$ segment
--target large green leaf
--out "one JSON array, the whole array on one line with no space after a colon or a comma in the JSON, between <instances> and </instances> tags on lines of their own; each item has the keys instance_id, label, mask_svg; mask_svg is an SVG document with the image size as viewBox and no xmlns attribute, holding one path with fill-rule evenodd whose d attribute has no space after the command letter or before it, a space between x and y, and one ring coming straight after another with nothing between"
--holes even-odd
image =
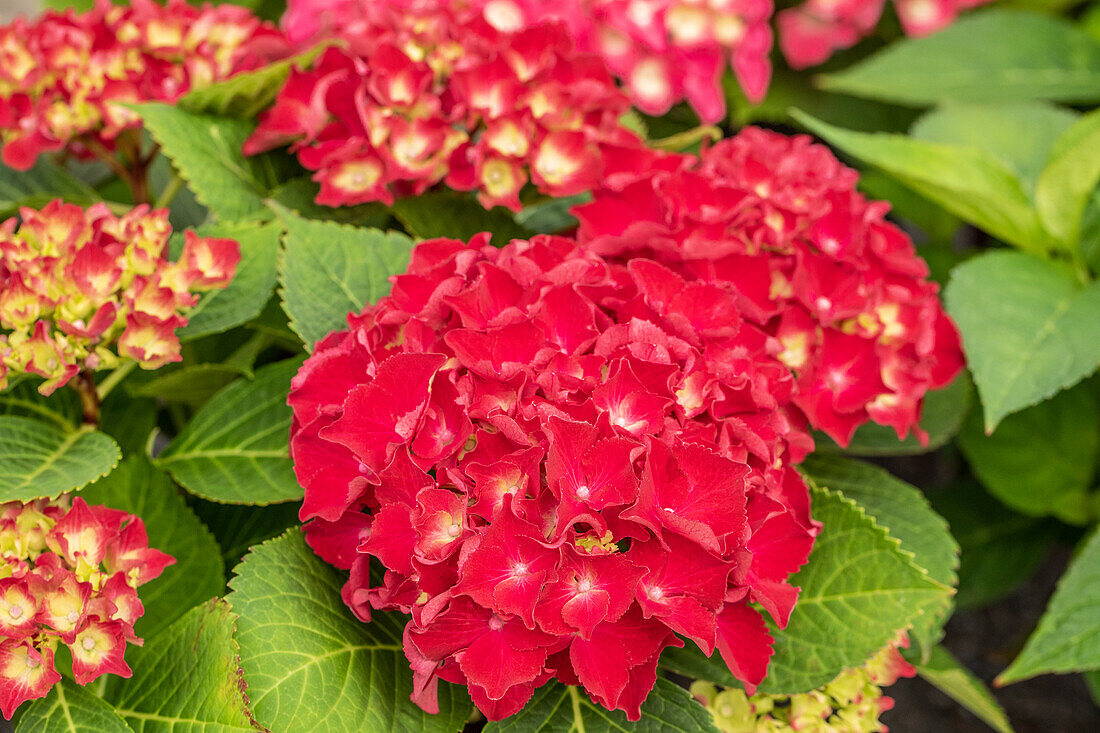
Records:
<instances>
[{"instance_id":1,"label":"large green leaf","mask_svg":"<svg viewBox=\"0 0 1100 733\"><path fill-rule=\"evenodd\" d=\"M1081 288L1070 273L1056 264L1024 253L997 251L978 256L955 268L945 293L946 307L960 330L969 366L982 400L986 431L991 433L1004 416L1037 403L1074 384L1095 371L1100 360L1100 282Z\"/></svg>"},{"instance_id":2,"label":"large green leaf","mask_svg":"<svg viewBox=\"0 0 1100 733\"><path fill-rule=\"evenodd\" d=\"M940 585L953 589L958 584L959 547L949 530L946 521L933 510L922 492L893 476L883 468L844 458L811 455L802 465L803 470L815 484L839 492L845 497L855 501L878 525L887 529L890 535L899 541L902 550L913 553L915 563ZM943 624L950 609L951 597L947 593L937 605L928 604L910 633L924 653L930 653L933 644L939 640Z\"/></svg>"},{"instance_id":3,"label":"large green leaf","mask_svg":"<svg viewBox=\"0 0 1100 733\"><path fill-rule=\"evenodd\" d=\"M857 429L848 447L843 449L823 433L814 435L818 453L831 453L842 452L859 456L882 456L907 455L925 453L942 447L958 432L971 407L973 387L969 378L964 371L947 387L927 393L923 404L920 426L928 435L928 442L924 445L912 434L900 442L893 427L867 423Z\"/></svg>"},{"instance_id":4,"label":"large green leaf","mask_svg":"<svg viewBox=\"0 0 1100 733\"><path fill-rule=\"evenodd\" d=\"M449 192L441 192L398 199L393 207L394 214L401 222L411 236L421 239L444 237L466 240L479 232L493 232L492 243L501 247L514 238L527 238L532 234L516 223L512 213L503 207L486 210L472 195Z\"/></svg>"},{"instance_id":5,"label":"large green leaf","mask_svg":"<svg viewBox=\"0 0 1100 733\"><path fill-rule=\"evenodd\" d=\"M144 521L151 546L170 554L176 559L176 564L168 567L160 577L143 586L139 592L146 611L135 627L139 636L153 636L191 608L222 593L225 585L224 569L218 546L210 532L187 506L175 486L166 475L152 467L143 456L127 458L115 471L86 489L81 495L91 504L101 504L137 515Z\"/></svg>"},{"instance_id":6,"label":"large green leaf","mask_svg":"<svg viewBox=\"0 0 1100 733\"><path fill-rule=\"evenodd\" d=\"M226 602L215 600L193 609L154 638L148 639L144 647L127 649L127 660L134 672L131 680L109 677L103 696L136 733L253 733L258 729L249 713L244 683L239 666L237 642L233 639L235 617Z\"/></svg>"},{"instance_id":7,"label":"large green leaf","mask_svg":"<svg viewBox=\"0 0 1100 733\"><path fill-rule=\"evenodd\" d=\"M955 483L929 495L934 507L948 522L953 535L961 547L958 593L954 601L959 608L987 605L1009 593L1028 579L1043 562L1058 533L1059 524L1052 520L1044 521L1018 514L991 497L976 481L968 480Z\"/></svg>"},{"instance_id":8,"label":"large green leaf","mask_svg":"<svg viewBox=\"0 0 1100 733\"><path fill-rule=\"evenodd\" d=\"M273 223L263 224L252 222L215 225L199 229L197 233L203 236L235 239L240 245L241 259L234 278L227 288L206 293L190 315L188 325L179 331L180 339L186 340L224 331L244 323L260 314L273 292L277 274L276 269L281 229Z\"/></svg>"},{"instance_id":9,"label":"large green leaf","mask_svg":"<svg viewBox=\"0 0 1100 733\"><path fill-rule=\"evenodd\" d=\"M278 209L286 230L284 253L279 267L280 295L292 328L310 348L329 332L346 328L346 318L349 312L358 313L366 304L375 302L390 291L389 277L403 271L407 265L412 244L408 237L396 232L385 232L379 229L350 227L333 222L304 219L284 209Z\"/></svg>"},{"instance_id":10,"label":"large green leaf","mask_svg":"<svg viewBox=\"0 0 1100 733\"><path fill-rule=\"evenodd\" d=\"M15 214L21 206L40 208L53 199L62 198L69 202L87 206L101 199L96 192L54 163L42 158L28 171L18 171L0 164L0 221Z\"/></svg>"},{"instance_id":11,"label":"large green leaf","mask_svg":"<svg viewBox=\"0 0 1100 733\"><path fill-rule=\"evenodd\" d=\"M1082 221L1088 203L1100 179L1100 111L1094 111L1080 120L1057 140L1047 165L1038 180L1036 199L1039 215L1043 224L1068 251L1079 249Z\"/></svg>"},{"instance_id":12,"label":"large green leaf","mask_svg":"<svg viewBox=\"0 0 1100 733\"><path fill-rule=\"evenodd\" d=\"M951 103L929 112L920 118L909 131L913 137L931 142L971 147L987 151L1002 162L1019 177L1027 191L1033 191L1060 135L1073 125L1080 115L1071 110L1040 101L1012 101L994 104Z\"/></svg>"},{"instance_id":13,"label":"large green leaf","mask_svg":"<svg viewBox=\"0 0 1100 733\"><path fill-rule=\"evenodd\" d=\"M834 679L841 671L860 666L928 610L938 609L952 592L950 587L934 580L925 570L916 566L908 553L854 501L824 488L813 491L815 518L824 524L808 563L790 581L802 588L798 602L784 631L769 622L770 632L775 639L775 653L770 662L768 676L760 686L761 692L791 694L812 690Z\"/></svg>"},{"instance_id":14,"label":"large green leaf","mask_svg":"<svg viewBox=\"0 0 1100 733\"><path fill-rule=\"evenodd\" d=\"M167 370L144 382L129 391L134 395L159 399L169 402L180 402L195 406L201 406L220 390L241 376L241 369L223 364L209 364L203 363Z\"/></svg>"},{"instance_id":15,"label":"large green leaf","mask_svg":"<svg viewBox=\"0 0 1100 733\"><path fill-rule=\"evenodd\" d=\"M1005 685L1042 674L1076 672L1100 668L1100 598L1100 532L1094 532L1060 580L1056 590L1036 629L1030 637L1020 654L998 677L994 684Z\"/></svg>"},{"instance_id":16,"label":"large green leaf","mask_svg":"<svg viewBox=\"0 0 1100 733\"><path fill-rule=\"evenodd\" d=\"M30 704L21 715L16 729L17 733L133 733L133 729L103 700L67 678L63 679L50 690L47 696Z\"/></svg>"},{"instance_id":17,"label":"large green leaf","mask_svg":"<svg viewBox=\"0 0 1100 733\"><path fill-rule=\"evenodd\" d=\"M320 561L305 544L299 531L293 531L256 547L237 568L228 599L240 616L237 635L248 693L257 720L272 731L323 731L330 733L369 731L404 731L445 732L462 730L471 708L461 688L440 682L438 715L427 714L411 702L412 675L402 649L402 631L406 618L398 614L375 613L368 625L357 620L341 602L342 574Z\"/></svg>"},{"instance_id":18,"label":"large green leaf","mask_svg":"<svg viewBox=\"0 0 1100 733\"><path fill-rule=\"evenodd\" d=\"M255 118L262 111L272 104L288 77L292 67L307 68L328 44L326 43L303 53L268 65L256 70L238 74L224 81L208 86L193 90L179 100L178 105L188 112L238 118L246 120Z\"/></svg>"},{"instance_id":19,"label":"large green leaf","mask_svg":"<svg viewBox=\"0 0 1100 733\"><path fill-rule=\"evenodd\" d=\"M792 115L805 127L842 151L883 170L911 189L992 235L1030 251L1043 253L1053 245L1050 236L1043 230L1023 183L1000 159L979 148L930 142L902 135L885 133L861 133L827 124L795 110Z\"/></svg>"},{"instance_id":20,"label":"large green leaf","mask_svg":"<svg viewBox=\"0 0 1100 733\"><path fill-rule=\"evenodd\" d=\"M288 435L292 412L286 402L290 381L302 362L296 358L257 369L254 381L241 379L217 393L155 461L158 467L165 469L188 491L201 497L225 503L266 504L302 498L302 491L294 475L288 449Z\"/></svg>"},{"instance_id":21,"label":"large green leaf","mask_svg":"<svg viewBox=\"0 0 1100 733\"><path fill-rule=\"evenodd\" d=\"M945 30L931 36L900 41L842 72L825 75L820 84L828 90L921 107L947 100L970 102L1014 101L1022 99L1043 99L1071 102L1100 101L1100 44L1067 20L1027 12L996 9L964 17Z\"/></svg>"},{"instance_id":22,"label":"large green leaf","mask_svg":"<svg viewBox=\"0 0 1100 733\"><path fill-rule=\"evenodd\" d=\"M638 733L717 733L711 713L689 695L685 689L659 678L641 709L641 719L635 723L629 722L621 711L610 711L595 703L580 688L552 682L536 690L532 698L520 712L503 720L489 723L485 728L485 733L616 733L623 730Z\"/></svg>"},{"instance_id":23,"label":"large green leaf","mask_svg":"<svg viewBox=\"0 0 1100 733\"><path fill-rule=\"evenodd\" d=\"M270 218L271 214L263 202L286 171L280 171L273 156L244 157L241 147L254 128L254 122L192 113L171 105L148 103L134 106L142 117L145 126L195 194L197 200L211 210L217 218L226 221Z\"/></svg>"},{"instance_id":24,"label":"large green leaf","mask_svg":"<svg viewBox=\"0 0 1100 733\"><path fill-rule=\"evenodd\" d=\"M78 489L108 473L116 466L121 457L117 444L108 436L89 427L85 427L65 432L56 426L13 415L2 415L0 419L0 502L29 500L41 497L52 498L64 492Z\"/></svg>"},{"instance_id":25,"label":"large green leaf","mask_svg":"<svg viewBox=\"0 0 1100 733\"><path fill-rule=\"evenodd\" d=\"M82 411L79 397L74 389L59 389L48 397L41 396L32 380L22 380L0 393L0 415L13 415L33 418L40 421L46 421L66 432L76 429L80 425L82 418Z\"/></svg>"},{"instance_id":26,"label":"large green leaf","mask_svg":"<svg viewBox=\"0 0 1100 733\"><path fill-rule=\"evenodd\" d=\"M1097 458L1100 454L1100 412L1089 388L1084 384L1004 419L991 436L984 435L979 415L973 415L959 435L959 443L975 475L990 492L1012 509L1031 516L1055 516L1070 523L1085 524L1092 518L1089 495L1096 473Z\"/></svg>"},{"instance_id":27,"label":"large green leaf","mask_svg":"<svg viewBox=\"0 0 1100 733\"><path fill-rule=\"evenodd\" d=\"M999 733L1014 733L1004 710L981 680L959 663L945 648L938 646L933 651L929 660L916 666L918 674L922 678L953 699Z\"/></svg>"}]
</instances>

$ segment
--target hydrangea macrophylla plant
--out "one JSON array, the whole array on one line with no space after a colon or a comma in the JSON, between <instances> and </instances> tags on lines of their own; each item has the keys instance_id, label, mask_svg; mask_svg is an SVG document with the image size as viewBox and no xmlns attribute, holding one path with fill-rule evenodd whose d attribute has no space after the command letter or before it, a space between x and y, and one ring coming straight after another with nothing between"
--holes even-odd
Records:
<instances>
[{"instance_id":1,"label":"hydrangea macrophylla plant","mask_svg":"<svg viewBox=\"0 0 1100 733\"><path fill-rule=\"evenodd\" d=\"M118 218L102 203L86 209L56 200L39 210L22 208L19 216L0 225L0 387L7 385L8 372L35 374L45 379L39 389L45 396L83 372L116 367L121 359L129 359L150 370L180 359L176 330L187 324L186 313L198 302L198 292L226 287L234 276L241 252L236 241L198 236L187 230L181 256L174 262L168 261L169 211L140 206Z\"/></svg>"},{"instance_id":2,"label":"hydrangea macrophylla plant","mask_svg":"<svg viewBox=\"0 0 1100 733\"><path fill-rule=\"evenodd\" d=\"M71 499L0 503L0 712L9 720L17 707L27 700L43 697L62 678L54 666L54 656L59 643L71 652L73 679L83 686L107 673L129 678L131 672L123 657L128 643L141 645L142 640L134 635L134 623L145 613L136 588L160 575L175 559L150 547L142 519L104 506L91 506L79 497Z\"/></svg>"},{"instance_id":3,"label":"hydrangea macrophylla plant","mask_svg":"<svg viewBox=\"0 0 1100 733\"><path fill-rule=\"evenodd\" d=\"M579 239L596 252L620 264L639 257L661 264L663 285L671 294L693 279L704 278L732 291L741 317L775 338L780 347L775 356L798 375L793 399L812 424L845 445L857 427L869 420L893 427L901 439L911 431L926 439L918 425L922 398L928 390L947 385L964 365L957 332L943 311L926 265L916 254L909 237L885 218L888 204L868 201L854 189L859 174L841 164L827 147L813 144L807 136L789 137L754 127L704 150L700 157L654 153L654 161L615 178L616 189L597 191L592 203L574 209L580 220Z\"/></svg>"},{"instance_id":4,"label":"hydrangea macrophylla plant","mask_svg":"<svg viewBox=\"0 0 1100 733\"><path fill-rule=\"evenodd\" d=\"M4 164L17 169L29 169L41 152L65 150L79 156L109 157L123 131L141 126L139 115L122 104L145 101L173 102L192 89L207 86L241 71L257 68L285 46L280 33L271 25L262 23L243 8L230 5L195 7L182 0L169 0L165 6L153 0L133 0L126 6L116 6L108 0L96 0L95 8L85 13L49 11L32 21L20 19L0 29L0 136ZM136 149L136 139L122 141Z\"/></svg>"},{"instance_id":5,"label":"hydrangea macrophylla plant","mask_svg":"<svg viewBox=\"0 0 1100 733\"><path fill-rule=\"evenodd\" d=\"M693 695L711 710L716 727L723 733L786 733L796 731L803 733L885 733L888 729L879 720L880 714L894 707L893 699L883 694L882 688L892 685L901 677L914 677L917 670L900 655L899 647L908 647L908 639L903 636L899 641L884 648L862 667L845 671L819 690L793 695L775 695L762 693L747 695L745 691L735 688L720 690L708 682L695 682L691 689Z\"/></svg>"},{"instance_id":6,"label":"hydrangea macrophylla plant","mask_svg":"<svg viewBox=\"0 0 1100 733\"><path fill-rule=\"evenodd\" d=\"M799 5L779 12L776 21L779 34L779 45L788 63L796 70L817 65L827 60L834 52L848 48L872 33L880 19L887 0L805 0ZM988 3L993 0L894 0L893 4L905 33L911 36L927 35L950 25L955 19L960 11Z\"/></svg>"},{"instance_id":7,"label":"hydrangea macrophylla plant","mask_svg":"<svg viewBox=\"0 0 1100 733\"><path fill-rule=\"evenodd\" d=\"M642 142L618 121L629 105L597 57L575 53L566 28L553 22L516 30L494 27L474 6L438 0L415 5L388 0L350 7L340 17L339 34L350 48L330 48L309 71L294 71L244 149L249 155L288 143L321 186L318 203L337 206L416 195L442 181L453 190L475 190L485 207L503 205L518 211L520 190L529 182L550 196L567 196L591 189L605 173L604 154L621 146L638 147Z\"/></svg>"},{"instance_id":8,"label":"hydrangea macrophylla plant","mask_svg":"<svg viewBox=\"0 0 1100 733\"><path fill-rule=\"evenodd\" d=\"M372 607L409 613L404 644L415 678L414 700L433 710L436 678L468 685L476 705L493 720L515 713L550 678L581 685L597 703L637 719L663 648L682 645L681 634L709 655L716 650L750 691L764 677L772 643L754 601L784 626L798 595L786 579L807 559L815 534L806 486L792 466L812 445L793 401L794 380L765 331L742 318L735 292L702 276L685 281L650 259L613 264L568 238L542 236L495 249L484 234L468 243L434 239L416 247L407 273L395 277L393 294L349 320L350 329L324 338L293 382L289 400L295 414L290 450L306 496L301 510L308 542L327 562L352 571L342 596L359 618L369 620ZM372 583L367 569L370 556L387 568L381 584Z\"/></svg>"}]
</instances>

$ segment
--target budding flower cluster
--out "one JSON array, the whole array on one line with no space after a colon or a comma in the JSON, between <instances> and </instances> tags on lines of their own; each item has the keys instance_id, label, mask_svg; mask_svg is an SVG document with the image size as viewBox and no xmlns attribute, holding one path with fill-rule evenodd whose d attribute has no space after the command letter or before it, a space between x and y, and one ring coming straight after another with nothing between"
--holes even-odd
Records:
<instances>
[{"instance_id":1,"label":"budding flower cluster","mask_svg":"<svg viewBox=\"0 0 1100 733\"><path fill-rule=\"evenodd\" d=\"M232 240L204 238L187 231L181 257L175 262L166 261L170 231L167 210L150 211L145 205L117 218L101 203L86 209L55 200L41 210L21 209L19 223L15 217L0 225L0 387L6 385L8 372L35 374L46 379L39 391L48 395L82 371L115 367L121 358L133 360L149 370L180 359L176 330L187 324L186 313L198 302L197 292L226 287L233 277L240 258L239 245Z\"/></svg>"},{"instance_id":2,"label":"budding flower cluster","mask_svg":"<svg viewBox=\"0 0 1100 733\"><path fill-rule=\"evenodd\" d=\"M811 692L792 695L755 694L750 696L738 688L720 690L710 683L701 681L692 684L691 693L712 712L715 726L724 733L866 733L886 733L887 727L879 721L879 715L893 707L893 700L882 693L882 688L892 685L901 677L914 677L917 671L899 654L897 642L881 650L865 666L843 672L827 685ZM908 639L903 637L900 646L908 646Z\"/></svg>"},{"instance_id":3,"label":"budding flower cluster","mask_svg":"<svg viewBox=\"0 0 1100 733\"><path fill-rule=\"evenodd\" d=\"M902 439L912 430L922 441L927 436L918 428L922 399L928 390L947 385L963 367L957 331L943 310L924 261L918 257L908 236L885 218L889 204L868 201L856 191L857 172L841 164L827 147L813 144L808 136L787 136L755 128L748 128L692 157L655 153L650 161L636 165L636 174L620 173L613 188L598 189L592 203L576 208L581 243L617 263L644 256L672 269L680 278L705 277L734 292L741 315L777 341L777 357L798 376L794 401L813 425L846 445L857 427L869 420L893 427Z\"/></svg>"},{"instance_id":4,"label":"budding flower cluster","mask_svg":"<svg viewBox=\"0 0 1100 733\"><path fill-rule=\"evenodd\" d=\"M127 678L132 673L124 659L126 645L143 641L134 635L134 624L145 612L135 589L158 576L175 559L150 547L142 519L104 506L90 506L82 498L53 500L0 503L0 711L8 719L23 701L43 697L61 677L54 665L54 652L61 643L71 652L73 678L82 686L109 672Z\"/></svg>"},{"instance_id":5,"label":"budding flower cluster","mask_svg":"<svg viewBox=\"0 0 1100 733\"><path fill-rule=\"evenodd\" d=\"M755 603L784 627L799 592L786 581L808 556L817 528L810 518L808 490L793 466L812 446L792 397L794 380L765 333L742 318L736 292L705 277L684 278L641 256L625 264L609 262L569 238L542 236L496 248L481 234L469 243L432 239L415 248L407 273L394 277L393 293L320 342L293 382L289 400L295 415L290 448L305 496L301 513L308 543L327 561L352 572L343 592L345 602L365 621L373 609L397 609L410 615L403 643L415 679L414 701L433 710L437 678L466 685L478 707L493 720L515 713L550 678L582 686L596 703L637 719L663 649L689 640L709 655L718 651L733 673L750 688L764 678L773 643ZM373 556L387 569L380 583L372 582L367 563Z\"/></svg>"},{"instance_id":6,"label":"budding flower cluster","mask_svg":"<svg viewBox=\"0 0 1100 733\"><path fill-rule=\"evenodd\" d=\"M321 185L318 203L339 206L417 195L443 180L453 190L476 190L483 205L520 208L519 192L529 182L550 196L567 196L591 189L606 172L604 160L616 148L640 146L638 138L618 122L629 104L598 57L576 53L566 29L555 22L527 27L493 26L474 4L439 0L410 4L396 0L377 0L347 7L337 33L348 42L348 49L329 48L310 71L295 71L245 147L247 155L288 144Z\"/></svg>"},{"instance_id":7,"label":"budding flower cluster","mask_svg":"<svg viewBox=\"0 0 1100 733\"><path fill-rule=\"evenodd\" d=\"M780 47L789 64L796 69L814 66L826 61L834 52L851 47L874 31L882 15L887 0L805 0L801 5L781 11L777 17ZM892 0L905 34L912 36L923 36L937 31L953 23L960 11L989 3L993 0Z\"/></svg>"},{"instance_id":8,"label":"budding flower cluster","mask_svg":"<svg viewBox=\"0 0 1100 733\"><path fill-rule=\"evenodd\" d=\"M21 19L0 28L0 133L4 164L17 169L30 169L40 152L67 149L78 155L87 154L89 145L98 144L110 148L121 131L139 126L141 118L122 104L149 101L173 102L189 90L210 85L240 71L258 68L285 44L276 28L260 22L245 9L231 5L195 7L182 0L169 0L166 6L152 0L133 0L126 6L118 6L107 0L97 0L94 10L84 13L50 11L31 21Z\"/></svg>"}]
</instances>

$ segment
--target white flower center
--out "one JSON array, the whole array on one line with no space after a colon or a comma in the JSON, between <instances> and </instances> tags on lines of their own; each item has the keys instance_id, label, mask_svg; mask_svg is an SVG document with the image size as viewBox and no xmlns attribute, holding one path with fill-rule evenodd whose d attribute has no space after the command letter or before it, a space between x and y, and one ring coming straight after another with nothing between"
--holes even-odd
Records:
<instances>
[{"instance_id":1,"label":"white flower center","mask_svg":"<svg viewBox=\"0 0 1100 733\"><path fill-rule=\"evenodd\" d=\"M23 615L23 609L17 605L13 605L9 610L9 615L14 619L20 619Z\"/></svg>"},{"instance_id":2,"label":"white flower center","mask_svg":"<svg viewBox=\"0 0 1100 733\"><path fill-rule=\"evenodd\" d=\"M591 579L585 578L579 581L577 585L577 590L582 593L589 592L592 588L592 584Z\"/></svg>"},{"instance_id":3,"label":"white flower center","mask_svg":"<svg viewBox=\"0 0 1100 733\"><path fill-rule=\"evenodd\" d=\"M96 642L91 636L87 636L82 639L81 644L82 648L86 651L92 651L96 646Z\"/></svg>"},{"instance_id":4,"label":"white flower center","mask_svg":"<svg viewBox=\"0 0 1100 733\"><path fill-rule=\"evenodd\" d=\"M576 493L578 498L582 500L587 500L590 496L590 488L586 485L582 485L577 489Z\"/></svg>"},{"instance_id":5,"label":"white flower center","mask_svg":"<svg viewBox=\"0 0 1100 733\"><path fill-rule=\"evenodd\" d=\"M461 528L458 523L454 523L448 527L447 533L451 537L457 537L461 532Z\"/></svg>"},{"instance_id":6,"label":"white flower center","mask_svg":"<svg viewBox=\"0 0 1100 733\"><path fill-rule=\"evenodd\" d=\"M663 590L659 587L652 587L647 590L647 595L651 600L658 601L663 598Z\"/></svg>"}]
</instances>

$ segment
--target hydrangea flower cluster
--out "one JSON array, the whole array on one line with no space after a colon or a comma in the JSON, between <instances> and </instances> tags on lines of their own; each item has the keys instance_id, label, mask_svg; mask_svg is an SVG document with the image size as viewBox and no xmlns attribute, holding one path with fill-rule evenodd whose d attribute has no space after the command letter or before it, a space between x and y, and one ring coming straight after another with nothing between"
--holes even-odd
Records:
<instances>
[{"instance_id":1,"label":"hydrangea flower cluster","mask_svg":"<svg viewBox=\"0 0 1100 733\"><path fill-rule=\"evenodd\" d=\"M257 68L286 45L279 31L269 24L263 24L245 9L231 5L195 7L182 0L169 0L165 6L152 0L131 0L128 7L116 6L108 0L97 0L95 8L86 13L48 11L31 22L21 19L0 28L0 139L4 164L17 169L30 169L40 152L67 149L77 155L86 155L90 145L111 148L120 132L140 125L138 114L120 105L140 101L174 101L191 89L206 86L241 71Z\"/></svg>"},{"instance_id":2,"label":"hydrangea flower cluster","mask_svg":"<svg viewBox=\"0 0 1100 733\"><path fill-rule=\"evenodd\" d=\"M134 633L134 623L145 613L136 589L159 576L175 559L150 547L142 519L104 506L90 506L82 498L68 499L0 503L0 712L8 719L23 701L43 697L61 677L54 666L54 652L60 643L71 652L73 678L82 686L109 672L126 678L132 674L123 657L128 643L143 643Z\"/></svg>"},{"instance_id":3,"label":"hydrangea flower cluster","mask_svg":"<svg viewBox=\"0 0 1100 733\"><path fill-rule=\"evenodd\" d=\"M773 339L743 315L739 293L704 274L684 276L649 258L613 263L569 238L542 236L496 248L481 234L469 242L430 239L414 249L407 273L394 277L392 294L349 319L349 329L323 338L291 384L291 453L306 496L300 513L310 546L329 563L351 571L342 598L362 620L374 609L396 609L410 615L403 644L414 673L414 701L434 711L437 679L467 685L477 706L492 720L513 714L550 678L583 688L599 704L638 719L662 650L688 639L710 656L717 649L732 672L750 690L765 677L772 642L755 602L784 627L799 592L786 581L806 561L818 528L810 519L808 490L793 466L813 446L792 397L796 384ZM373 556L386 568L381 582L372 582L368 565Z\"/></svg>"},{"instance_id":4,"label":"hydrangea flower cluster","mask_svg":"<svg viewBox=\"0 0 1100 733\"><path fill-rule=\"evenodd\" d=\"M964 365L957 332L937 299L938 285L927 280L928 267L916 254L910 238L884 218L889 204L868 201L854 189L859 174L841 164L829 150L805 136L790 137L753 127L704 150L700 157L653 153L655 159L637 168L632 180L625 172L616 178L617 190L598 190L592 203L573 209L580 221L579 240L596 252L621 264L636 256L650 259L673 271L679 283L703 277L733 291L741 317L778 340L778 358L798 375L793 399L812 424L846 445L857 427L869 420L893 427L902 439L912 430L922 441L926 437L917 425L924 393L949 383Z\"/></svg>"},{"instance_id":5,"label":"hydrangea flower cluster","mask_svg":"<svg viewBox=\"0 0 1100 733\"><path fill-rule=\"evenodd\" d=\"M25 208L20 211L21 225L15 217L0 225L0 388L6 385L8 372L35 374L45 379L39 390L47 396L82 371L115 367L121 358L133 360L149 370L180 359L176 330L188 324L186 313L198 302L198 292L228 286L241 256L236 241L198 236L187 230L181 256L174 263L166 260L171 229L167 211L140 206L118 218L102 203L86 209L56 200L40 210Z\"/></svg>"},{"instance_id":6,"label":"hydrangea flower cluster","mask_svg":"<svg viewBox=\"0 0 1100 733\"><path fill-rule=\"evenodd\" d=\"M887 0L806 0L798 6L781 11L776 19L781 49L789 64L797 70L823 63L836 51L848 48L872 33L881 17ZM892 0L905 34L912 36L923 36L942 29L953 23L960 11L986 4L993 0Z\"/></svg>"},{"instance_id":7,"label":"hydrangea flower cluster","mask_svg":"<svg viewBox=\"0 0 1100 733\"><path fill-rule=\"evenodd\" d=\"M329 48L310 71L295 71L245 147L246 155L288 144L321 185L317 203L338 206L417 195L443 180L452 190L476 190L483 205L520 209L519 192L528 181L550 196L567 196L591 189L605 172L604 155L620 146L641 146L637 137L618 122L630 104L598 58L576 53L565 27L552 23L516 29L491 25L474 5L441 0L410 4L396 0L376 0L352 7L340 20L340 36L348 41L349 49Z\"/></svg>"},{"instance_id":8,"label":"hydrangea flower cluster","mask_svg":"<svg viewBox=\"0 0 1100 733\"><path fill-rule=\"evenodd\" d=\"M747 99L756 104L763 100L771 80L774 0L530 0L471 0L461 3L467 14L479 14L483 21L503 33L531 29L549 21L563 23L578 50L597 55L621 81L635 106L649 114L662 115L674 104L686 99L704 123L717 123L725 116L726 106L722 77L730 67ZM794 69L821 64L837 50L848 48L871 33L880 20L886 0L806 0L802 4L779 12L775 19L782 52ZM355 41L374 29L369 20L375 0L290 0L282 23L291 41L304 44L332 34ZM907 35L926 35L949 25L960 11L992 0L893 0Z\"/></svg>"},{"instance_id":9,"label":"hydrangea flower cluster","mask_svg":"<svg viewBox=\"0 0 1100 733\"><path fill-rule=\"evenodd\" d=\"M903 636L900 641L884 648L862 667L845 671L819 690L789 696L760 693L750 696L738 688L720 690L710 683L701 681L692 684L691 693L712 712L715 726L724 733L886 733L887 727L879 721L879 715L893 707L893 700L882 693L882 688L892 685L901 677L914 677L917 671L900 655L898 647L908 647L908 639Z\"/></svg>"}]
</instances>

